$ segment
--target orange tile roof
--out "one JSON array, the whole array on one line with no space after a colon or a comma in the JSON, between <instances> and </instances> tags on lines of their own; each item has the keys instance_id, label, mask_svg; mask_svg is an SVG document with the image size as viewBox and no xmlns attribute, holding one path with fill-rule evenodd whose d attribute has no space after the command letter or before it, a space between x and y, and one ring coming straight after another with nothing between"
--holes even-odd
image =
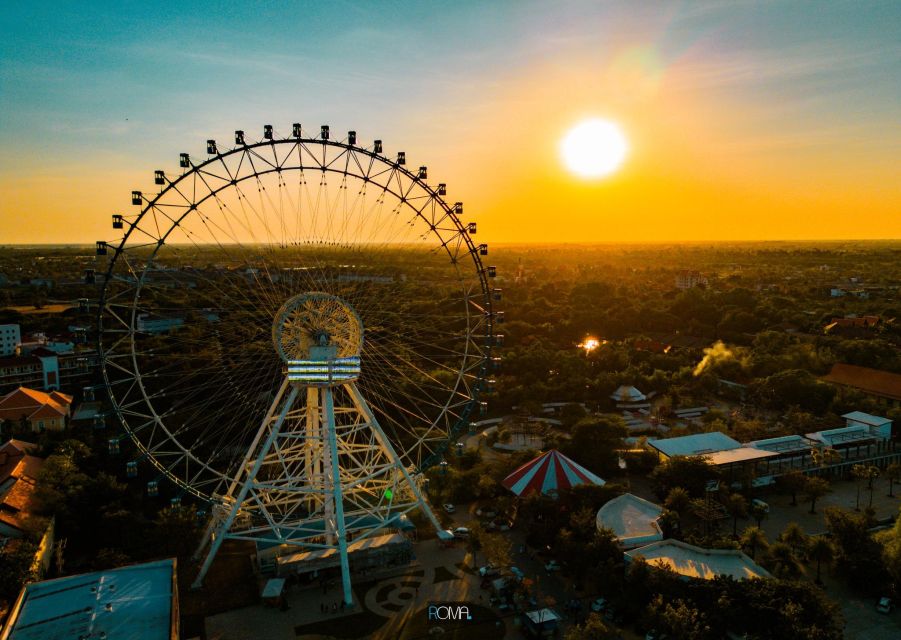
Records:
<instances>
[{"instance_id":1,"label":"orange tile roof","mask_svg":"<svg viewBox=\"0 0 901 640\"><path fill-rule=\"evenodd\" d=\"M835 363L829 373L821 379L834 384L852 387L871 394L894 399L901 400L901 374L859 366L840 363Z\"/></svg>"},{"instance_id":2,"label":"orange tile roof","mask_svg":"<svg viewBox=\"0 0 901 640\"><path fill-rule=\"evenodd\" d=\"M69 415L69 410L73 397L56 391L48 393L24 387L20 387L0 399L0 419L9 419L16 420L24 416L28 418L42 418L64 416ZM38 412L42 412L38 415L34 415Z\"/></svg>"}]
</instances>

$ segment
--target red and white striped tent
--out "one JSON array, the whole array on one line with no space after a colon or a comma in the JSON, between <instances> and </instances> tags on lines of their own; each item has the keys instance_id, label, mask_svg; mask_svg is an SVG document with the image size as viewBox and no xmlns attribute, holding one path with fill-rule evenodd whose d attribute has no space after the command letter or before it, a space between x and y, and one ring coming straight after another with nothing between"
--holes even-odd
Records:
<instances>
[{"instance_id":1,"label":"red and white striped tent","mask_svg":"<svg viewBox=\"0 0 901 640\"><path fill-rule=\"evenodd\" d=\"M553 449L541 455L520 467L504 479L501 484L518 496L526 496L536 493L546 494L584 484L604 485L605 481L561 453L557 450Z\"/></svg>"}]
</instances>

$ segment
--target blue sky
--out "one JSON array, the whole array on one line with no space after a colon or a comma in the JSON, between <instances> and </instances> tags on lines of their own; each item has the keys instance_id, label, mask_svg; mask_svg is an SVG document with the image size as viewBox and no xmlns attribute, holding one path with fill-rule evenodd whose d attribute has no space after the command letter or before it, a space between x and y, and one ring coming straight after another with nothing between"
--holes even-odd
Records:
<instances>
[{"instance_id":1,"label":"blue sky","mask_svg":"<svg viewBox=\"0 0 901 640\"><path fill-rule=\"evenodd\" d=\"M173 162L179 151L200 152L207 137L227 140L235 128L257 135L266 122L286 133L296 120L313 131L326 122L339 132L354 128L367 140L380 136L391 149L406 148L415 161L420 155L463 182L478 171L465 167L484 147L502 144L509 131L485 125L487 113L502 126L508 113L514 121L533 70L536 93L552 85L548 79L578 67L587 85L619 48L635 45L650 53L648 78L658 74L677 95L687 95L712 113L708 133L720 153L738 153L744 157L797 156L841 146L854 162L835 170L868 172L901 150L901 2L368 2L290 3L277 2L115 3L5 2L0 38L0 186L49 175L55 179L108 169L148 172L163 161ZM510 127L519 137L535 122ZM619 99L618 109L628 111L630 100ZM0 201L0 216L13 214Z\"/></svg>"}]
</instances>

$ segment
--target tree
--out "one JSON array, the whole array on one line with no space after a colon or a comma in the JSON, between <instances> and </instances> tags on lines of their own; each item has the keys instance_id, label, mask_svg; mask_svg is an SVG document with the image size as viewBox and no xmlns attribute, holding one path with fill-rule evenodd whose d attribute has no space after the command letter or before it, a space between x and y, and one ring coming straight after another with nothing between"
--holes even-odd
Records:
<instances>
[{"instance_id":1,"label":"tree","mask_svg":"<svg viewBox=\"0 0 901 640\"><path fill-rule=\"evenodd\" d=\"M758 528L761 527L762 521L769 515L769 509L767 505L763 504L759 501L754 501L750 508L750 514L754 519Z\"/></svg>"},{"instance_id":2,"label":"tree","mask_svg":"<svg viewBox=\"0 0 901 640\"><path fill-rule=\"evenodd\" d=\"M831 492L831 488L827 480L816 476L808 478L803 491L805 498L811 502L810 514L816 514L815 506L817 500Z\"/></svg>"},{"instance_id":3,"label":"tree","mask_svg":"<svg viewBox=\"0 0 901 640\"><path fill-rule=\"evenodd\" d=\"M861 464L854 464L851 469L851 474L855 481L856 487L856 496L855 511L860 511L860 493L861 481L867 476L866 466Z\"/></svg>"},{"instance_id":4,"label":"tree","mask_svg":"<svg viewBox=\"0 0 901 640\"><path fill-rule=\"evenodd\" d=\"M880 469L874 465L867 465L865 468L865 478L867 481L867 487L869 494L868 508L872 509L874 485L874 481L880 474Z\"/></svg>"},{"instance_id":5,"label":"tree","mask_svg":"<svg viewBox=\"0 0 901 640\"><path fill-rule=\"evenodd\" d=\"M614 633L604 622L599 614L592 612L583 624L571 626L564 636L564 640L607 640L614 637Z\"/></svg>"},{"instance_id":6,"label":"tree","mask_svg":"<svg viewBox=\"0 0 901 640\"><path fill-rule=\"evenodd\" d=\"M37 545L29 541L23 540L18 540L10 543L0 553L0 600L4 599L11 602L15 599L24 584L35 579L35 573L31 570L37 550Z\"/></svg>"},{"instance_id":7,"label":"tree","mask_svg":"<svg viewBox=\"0 0 901 640\"><path fill-rule=\"evenodd\" d=\"M833 507L824 508L826 526L837 549L836 564L837 572L844 576L854 589L873 595L883 591L890 579L890 565L885 562L883 545L876 541L869 531L872 523L865 514Z\"/></svg>"},{"instance_id":8,"label":"tree","mask_svg":"<svg viewBox=\"0 0 901 640\"><path fill-rule=\"evenodd\" d=\"M807 548L807 556L810 561L816 562L816 584L822 584L821 577L821 565L831 565L835 557L836 551L835 546L829 538L823 535L813 536Z\"/></svg>"},{"instance_id":9,"label":"tree","mask_svg":"<svg viewBox=\"0 0 901 640\"><path fill-rule=\"evenodd\" d=\"M664 503L665 508L679 515L680 517L686 513L690 505L691 498L685 487L675 486L669 490Z\"/></svg>"},{"instance_id":10,"label":"tree","mask_svg":"<svg viewBox=\"0 0 901 640\"><path fill-rule=\"evenodd\" d=\"M803 572L803 567L797 556L791 546L783 542L776 542L769 547L766 563L773 574L780 578L787 579L797 579Z\"/></svg>"},{"instance_id":11,"label":"tree","mask_svg":"<svg viewBox=\"0 0 901 640\"><path fill-rule=\"evenodd\" d=\"M601 476L610 475L618 472L618 450L622 448L622 439L628 434L625 425L621 417L617 416L587 417L574 426L571 440L563 446L562 452L573 459Z\"/></svg>"},{"instance_id":12,"label":"tree","mask_svg":"<svg viewBox=\"0 0 901 640\"><path fill-rule=\"evenodd\" d=\"M703 640L712 637L712 631L705 614L697 608L694 602L679 598L671 602L664 602L662 596L658 595L649 606L651 619L658 620L661 627L670 633L675 640Z\"/></svg>"},{"instance_id":13,"label":"tree","mask_svg":"<svg viewBox=\"0 0 901 640\"><path fill-rule=\"evenodd\" d=\"M796 555L802 556L806 550L809 541L809 537L800 525L795 522L790 522L783 531L779 537L779 541L783 542L789 545Z\"/></svg>"},{"instance_id":14,"label":"tree","mask_svg":"<svg viewBox=\"0 0 901 640\"><path fill-rule=\"evenodd\" d=\"M498 567L505 567L511 565L513 555L512 544L509 538L498 534L485 534L481 536L481 547L488 563Z\"/></svg>"},{"instance_id":15,"label":"tree","mask_svg":"<svg viewBox=\"0 0 901 640\"><path fill-rule=\"evenodd\" d=\"M726 498L725 505L727 511L733 520L733 538L737 538L737 521L739 517L746 517L748 512L748 503L744 496L739 493L732 493Z\"/></svg>"},{"instance_id":16,"label":"tree","mask_svg":"<svg viewBox=\"0 0 901 640\"><path fill-rule=\"evenodd\" d=\"M668 495L670 490L675 487L683 487L690 496L698 498L705 495L708 482L719 478L719 471L703 456L675 456L668 459L651 472L649 476L654 486L655 493L662 499Z\"/></svg>"},{"instance_id":17,"label":"tree","mask_svg":"<svg viewBox=\"0 0 901 640\"><path fill-rule=\"evenodd\" d=\"M163 555L176 556L180 559L186 559L192 554L199 541L201 530L195 506L169 505L159 512L154 522L154 532L157 538L156 543Z\"/></svg>"},{"instance_id":18,"label":"tree","mask_svg":"<svg viewBox=\"0 0 901 640\"><path fill-rule=\"evenodd\" d=\"M901 463L895 462L887 466L885 473L886 476L889 481L889 496L894 498L893 487L895 482L901 480Z\"/></svg>"},{"instance_id":19,"label":"tree","mask_svg":"<svg viewBox=\"0 0 901 640\"><path fill-rule=\"evenodd\" d=\"M804 489L807 479L804 474L797 470L791 470L777 478L777 486L783 491L791 495L792 499L791 506L797 506L797 494Z\"/></svg>"},{"instance_id":20,"label":"tree","mask_svg":"<svg viewBox=\"0 0 901 640\"><path fill-rule=\"evenodd\" d=\"M765 550L770 546L765 533L759 527L747 527L740 538L740 544L742 548L748 550L752 559L756 559L756 553L758 549Z\"/></svg>"}]
</instances>

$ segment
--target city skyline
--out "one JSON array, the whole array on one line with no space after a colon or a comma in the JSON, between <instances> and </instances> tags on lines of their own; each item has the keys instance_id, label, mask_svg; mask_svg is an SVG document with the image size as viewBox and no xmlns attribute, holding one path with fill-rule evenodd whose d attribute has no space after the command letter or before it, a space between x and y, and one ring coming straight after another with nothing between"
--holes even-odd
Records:
<instances>
[{"instance_id":1,"label":"city skyline","mask_svg":"<svg viewBox=\"0 0 901 640\"><path fill-rule=\"evenodd\" d=\"M344 3L325 8L217 4L151 12L138 5L12 7L0 34L0 212L4 243L83 243L114 238L109 215L133 211L128 198L132 188L152 192L153 169L176 173L180 151L203 159L207 137L229 146L236 128L258 140L266 123L284 137L298 120L311 136L325 123L339 136L356 129L362 146L383 138L387 155L406 150L410 165L428 164L431 181L448 183L448 200L463 200L483 236L495 242L634 242L901 238L901 170L897 157L901 141L901 49L896 40L901 10L893 3L806 5L791 3L570 3L556 6L536 3L458 4L440 8L402 3ZM620 125L630 144L620 171L598 180L569 174L559 156L559 143L572 127L589 118L606 118Z\"/></svg>"}]
</instances>

